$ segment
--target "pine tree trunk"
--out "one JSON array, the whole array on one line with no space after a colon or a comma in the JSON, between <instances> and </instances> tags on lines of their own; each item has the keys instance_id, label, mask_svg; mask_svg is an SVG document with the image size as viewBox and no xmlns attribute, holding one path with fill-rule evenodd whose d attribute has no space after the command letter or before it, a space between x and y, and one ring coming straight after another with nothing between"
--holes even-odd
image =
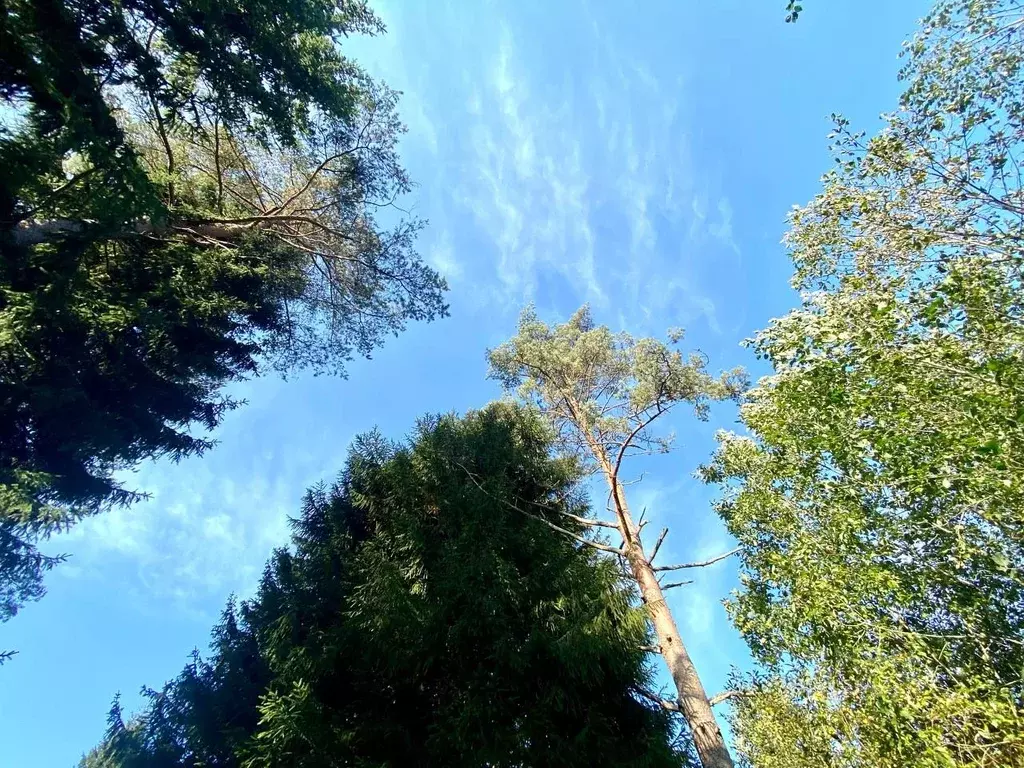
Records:
<instances>
[{"instance_id":1,"label":"pine tree trunk","mask_svg":"<svg viewBox=\"0 0 1024 768\"><path fill-rule=\"evenodd\" d=\"M684 645L655 573L643 550L638 529L633 520L620 484L606 458L601 458L602 468L612 493L625 545L627 559L656 633L661 652L677 690L679 706L692 732L696 749L703 768L733 768L733 762L712 709L710 701Z\"/></svg>"}]
</instances>

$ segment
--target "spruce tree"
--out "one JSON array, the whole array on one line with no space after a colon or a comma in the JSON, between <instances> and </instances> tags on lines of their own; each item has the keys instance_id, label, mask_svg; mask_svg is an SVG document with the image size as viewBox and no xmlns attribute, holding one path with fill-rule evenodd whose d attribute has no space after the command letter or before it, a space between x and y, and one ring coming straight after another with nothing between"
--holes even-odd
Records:
<instances>
[{"instance_id":1,"label":"spruce tree","mask_svg":"<svg viewBox=\"0 0 1024 768\"><path fill-rule=\"evenodd\" d=\"M535 416L503 403L460 419L449 416L422 421L409 445L397 446L374 434L357 440L339 483L310 491L294 527L293 547L275 552L254 599L228 608L215 632L210 658L195 657L180 676L159 691L148 691L145 710L126 721L115 704L106 741L85 759L83 766L601 766L679 766L685 758L674 749L668 714L637 695L649 677L643 647L649 640L644 616L614 564L572 538L549 535L552 520L586 538L587 526L566 522L566 512L583 519L587 508L576 488L575 462L551 458L548 428Z\"/></svg>"}]
</instances>

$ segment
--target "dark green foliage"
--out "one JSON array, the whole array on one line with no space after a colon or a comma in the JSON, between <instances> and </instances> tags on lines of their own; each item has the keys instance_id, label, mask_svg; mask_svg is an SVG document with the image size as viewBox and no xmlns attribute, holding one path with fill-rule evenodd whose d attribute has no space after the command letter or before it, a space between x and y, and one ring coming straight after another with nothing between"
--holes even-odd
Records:
<instances>
[{"instance_id":1,"label":"dark green foliage","mask_svg":"<svg viewBox=\"0 0 1024 768\"><path fill-rule=\"evenodd\" d=\"M0 18L0 106L6 117L0 132L0 613L1 621L42 593L42 573L56 561L38 553L38 540L112 504L129 504L139 496L116 481L113 474L154 456L182 457L209 448L208 434L234 404L220 392L225 384L272 368L285 372L306 366L339 374L354 354L366 354L407 322L445 315L444 283L412 250L418 221L399 221L388 231L373 216L410 188L395 148L403 128L395 115L396 95L371 81L339 51L344 36L383 30L363 1L351 0L204 1L12 0Z\"/></svg>"},{"instance_id":2,"label":"dark green foliage","mask_svg":"<svg viewBox=\"0 0 1024 768\"><path fill-rule=\"evenodd\" d=\"M648 679L642 646L647 640L646 623L613 563L567 537L553 535L533 514L566 523L560 511L586 512L573 486L573 464L549 458L549 436L537 417L505 404L460 419L447 417L424 420L410 445L401 448L373 435L358 440L339 484L310 491L294 528L293 550L279 550L268 565L257 598L228 608L215 633L210 659L197 658L160 692L148 692L149 703L138 717L125 722L115 705L107 740L82 763L87 766L679 766L666 714L636 700L634 690Z\"/></svg>"},{"instance_id":3,"label":"dark green foliage","mask_svg":"<svg viewBox=\"0 0 1024 768\"><path fill-rule=\"evenodd\" d=\"M82 154L106 187L107 211L123 221L158 211L149 181L115 114L109 89L118 87L143 93L159 106L164 123L198 125L200 112L209 108L227 125L252 125L263 135L294 144L309 125L313 109L343 121L355 112L360 72L338 52L337 44L346 34L379 32L383 28L362 0L261 0L239 3L228 0L165 2L158 0L5 0L0 25L0 44L4 52L0 73L0 98L23 109L31 128L3 136L0 154L8 187L0 204L5 220L29 186L45 190L52 178L63 178L60 163L68 152Z\"/></svg>"}]
</instances>

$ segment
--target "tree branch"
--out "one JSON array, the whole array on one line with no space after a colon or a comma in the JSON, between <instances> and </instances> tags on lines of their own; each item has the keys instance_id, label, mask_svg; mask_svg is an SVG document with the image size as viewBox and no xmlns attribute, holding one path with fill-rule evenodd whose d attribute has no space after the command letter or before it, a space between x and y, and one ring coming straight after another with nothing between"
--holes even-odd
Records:
<instances>
[{"instance_id":1,"label":"tree branch","mask_svg":"<svg viewBox=\"0 0 1024 768\"><path fill-rule=\"evenodd\" d=\"M737 547L732 550L704 561L685 563L667 566L653 567L653 570L658 572L678 570L692 568L705 567L711 565L727 558L741 551L742 547Z\"/></svg>"},{"instance_id":2,"label":"tree branch","mask_svg":"<svg viewBox=\"0 0 1024 768\"><path fill-rule=\"evenodd\" d=\"M709 702L712 707L733 698L747 697L751 694L739 690L732 689L723 691L709 698Z\"/></svg>"},{"instance_id":3,"label":"tree branch","mask_svg":"<svg viewBox=\"0 0 1024 768\"><path fill-rule=\"evenodd\" d=\"M669 529L666 527L661 532L653 548L652 552L647 563L652 564L657 555L664 540L668 533Z\"/></svg>"},{"instance_id":4,"label":"tree branch","mask_svg":"<svg viewBox=\"0 0 1024 768\"><path fill-rule=\"evenodd\" d=\"M656 412L648 418L640 421L637 425L625 439L621 445L614 464L613 473L613 477L617 477L626 452L635 437L643 430L671 408L671 403L667 408L658 401Z\"/></svg>"},{"instance_id":5,"label":"tree branch","mask_svg":"<svg viewBox=\"0 0 1024 768\"><path fill-rule=\"evenodd\" d=\"M657 704L662 708L670 712L682 712L681 708L677 702L673 700L665 699L660 696L642 688L635 688L636 692L645 698Z\"/></svg>"},{"instance_id":6,"label":"tree branch","mask_svg":"<svg viewBox=\"0 0 1024 768\"><path fill-rule=\"evenodd\" d=\"M683 580L685 581L674 582L666 584L661 586L662 591L677 587L686 585L694 583L694 580Z\"/></svg>"},{"instance_id":7,"label":"tree branch","mask_svg":"<svg viewBox=\"0 0 1024 768\"><path fill-rule=\"evenodd\" d=\"M278 214L308 190L322 171L326 168L328 164L352 153L366 148L358 145L328 157L312 171L303 185L289 197L281 203L267 211L268 215Z\"/></svg>"},{"instance_id":8,"label":"tree branch","mask_svg":"<svg viewBox=\"0 0 1024 768\"><path fill-rule=\"evenodd\" d=\"M612 522L599 520L595 520L579 516L560 510L554 510L560 514L582 525L592 527L600 527L619 530L619 524Z\"/></svg>"},{"instance_id":9,"label":"tree branch","mask_svg":"<svg viewBox=\"0 0 1024 768\"><path fill-rule=\"evenodd\" d=\"M462 469L473 483L480 491L493 500L501 503L527 517L542 523L555 530L574 539L580 543L598 550L612 553L624 557L626 552L622 549L590 540L551 522L542 517L529 513L506 500L497 498L488 492L465 466L458 462L453 462Z\"/></svg>"}]
</instances>

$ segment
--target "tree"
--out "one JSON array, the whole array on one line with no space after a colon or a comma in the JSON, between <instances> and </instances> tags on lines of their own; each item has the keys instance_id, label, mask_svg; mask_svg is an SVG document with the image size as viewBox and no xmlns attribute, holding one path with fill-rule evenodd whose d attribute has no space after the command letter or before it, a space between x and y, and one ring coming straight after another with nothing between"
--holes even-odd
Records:
<instances>
[{"instance_id":1,"label":"tree","mask_svg":"<svg viewBox=\"0 0 1024 768\"><path fill-rule=\"evenodd\" d=\"M625 459L636 454L667 451L671 440L654 433L653 424L680 403L690 403L697 418L707 419L708 402L737 397L746 384L740 370L715 378L706 373L706 361L698 354L684 359L681 353L652 338L639 339L595 325L586 306L563 325L548 327L529 309L523 312L516 337L488 353L493 377L540 410L555 429L561 451L602 474L606 481L615 517L613 521L588 521L586 525L613 530L623 539L620 547L598 546L624 560L637 585L658 641L657 651L663 656L678 693L678 702L664 701L664 706L683 713L702 764L707 768L733 765L705 691L685 647L663 593L671 586L660 583L666 572L707 565L717 561L656 566L653 562L668 530L663 531L648 556L640 536L641 523L632 517L620 473ZM678 341L682 333L673 333L672 342Z\"/></svg>"},{"instance_id":2,"label":"tree","mask_svg":"<svg viewBox=\"0 0 1024 768\"><path fill-rule=\"evenodd\" d=\"M629 588L611 563L571 538L550 536L546 525L554 520L586 539L589 529L566 516L586 517L573 462L551 457L548 428L534 414L500 403L461 419L450 416L423 420L409 446L397 446L372 435L357 440L339 484L310 491L294 528L293 550L278 550L268 565L256 599L228 607L215 634L210 659L195 658L180 676L159 691L149 691L146 709L127 723L115 701L107 739L82 762L86 766L509 766L680 766L682 757L671 748L672 727L666 712L634 695L649 677L642 645L649 641L646 625Z\"/></svg>"},{"instance_id":3,"label":"tree","mask_svg":"<svg viewBox=\"0 0 1024 768\"><path fill-rule=\"evenodd\" d=\"M729 487L719 511L743 547L743 588L730 609L762 667L737 711L737 728L749 762L762 768L798 766L1004 766L1024 764L1024 488L1021 477L1024 442L1024 307L1021 302L1024 231L1020 167L1024 125L1024 4L988 0L939 3L907 50L906 92L881 133L867 141L838 119L836 169L824 177L824 189L810 204L793 212L788 239L803 305L756 336L754 347L775 369L751 393L741 412L750 436L725 434L706 477Z\"/></svg>"},{"instance_id":4,"label":"tree","mask_svg":"<svg viewBox=\"0 0 1024 768\"><path fill-rule=\"evenodd\" d=\"M374 83L339 51L342 38L383 28L361 0L270 0L238 6L226 0L196 3L12 0L0 21L0 94L9 118L0 132L0 590L5 599L0 619L42 593L41 572L54 564L36 549L38 539L114 504L129 504L140 497L113 477L150 456L180 458L209 448L208 433L236 403L222 393L223 384L271 369L343 372L347 359L370 350L409 321L444 316L443 279L422 263L412 248L419 221L399 219L387 210L410 187L395 150L400 133L395 94Z\"/></svg>"}]
</instances>

